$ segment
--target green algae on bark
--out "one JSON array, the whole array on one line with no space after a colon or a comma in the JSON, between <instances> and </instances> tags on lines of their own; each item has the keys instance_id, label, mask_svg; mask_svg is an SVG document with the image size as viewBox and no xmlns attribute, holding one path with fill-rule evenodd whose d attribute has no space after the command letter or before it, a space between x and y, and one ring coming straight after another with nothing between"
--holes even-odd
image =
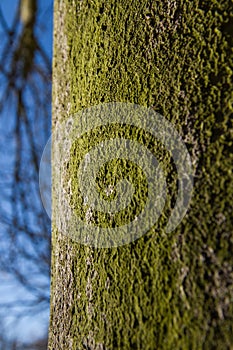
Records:
<instances>
[{"instance_id":1,"label":"green algae on bark","mask_svg":"<svg viewBox=\"0 0 233 350\"><path fill-rule=\"evenodd\" d=\"M152 108L169 120L180 133L191 155L196 170L194 192L189 212L176 230L169 234L165 233L164 226L176 193L176 177L170 155L155 140L151 147L161 161L169 179L170 189L166 209L161 221L151 229L149 233L129 245L108 249L95 249L80 245L53 228L53 250L51 304L50 349L228 349L232 349L233 319L233 282L232 259L233 243L231 213L233 195L232 172L232 106L233 36L232 1L220 0L166 1L88 1L56 0L55 5L54 29L53 122L54 126L83 108L107 102L129 102ZM87 135L86 143L92 145L93 139ZM53 200L56 200L56 189L53 189ZM149 139L145 136L145 144L150 144ZM67 220L65 212L61 220ZM74 155L71 163L76 164ZM77 149L77 162L80 155Z\"/></svg>"}]
</instances>

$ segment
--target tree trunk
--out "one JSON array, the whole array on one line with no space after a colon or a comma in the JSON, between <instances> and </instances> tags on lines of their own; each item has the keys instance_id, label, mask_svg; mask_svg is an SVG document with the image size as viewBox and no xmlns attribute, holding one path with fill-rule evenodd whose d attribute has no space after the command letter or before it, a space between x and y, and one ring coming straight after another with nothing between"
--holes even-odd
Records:
<instances>
[{"instance_id":1,"label":"tree trunk","mask_svg":"<svg viewBox=\"0 0 233 350\"><path fill-rule=\"evenodd\" d=\"M174 230L167 232L166 227L178 192L176 168L171 157L160 142L153 141L148 133L132 131L134 140L139 137L157 157L167 177L167 194L164 212L147 233L127 244L103 247L94 247L74 238L73 232L63 232L61 227L67 227L70 217L64 210L59 228L55 219L61 198L56 194L61 190L53 184L53 216L51 310L49 349L140 349L144 350L165 349L233 349L233 306L232 302L233 288L232 254L233 242L231 221L232 189L232 119L232 83L233 57L232 53L233 5L230 1L168 0L122 1L55 0L54 16L53 105L53 131L77 111L104 103L117 102L131 103L150 108L159 113L178 131L185 143L190 155L194 172L194 189L188 213ZM70 204L78 214L81 203L75 190L75 162L83 151L79 143L73 142L71 161L66 161L68 178L71 178ZM97 133L87 134L84 139L85 147L91 147L104 131L100 128ZM115 135L123 135L122 126L118 123ZM54 138L54 148L60 142ZM140 189L146 194L146 185ZM139 185L143 178L138 176Z\"/></svg>"}]
</instances>

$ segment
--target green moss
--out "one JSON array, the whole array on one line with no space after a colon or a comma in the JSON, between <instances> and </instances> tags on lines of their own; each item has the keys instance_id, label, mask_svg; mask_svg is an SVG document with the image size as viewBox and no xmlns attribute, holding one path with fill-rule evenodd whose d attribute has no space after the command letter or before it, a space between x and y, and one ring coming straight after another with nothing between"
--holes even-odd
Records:
<instances>
[{"instance_id":1,"label":"green moss","mask_svg":"<svg viewBox=\"0 0 233 350\"><path fill-rule=\"evenodd\" d=\"M233 242L231 216L233 194L232 177L232 74L233 68L232 3L225 0L215 1L158 1L72 1L66 0L67 12L65 25L68 42L68 60L69 70L60 80L70 83L70 94L65 101L70 103L70 114L99 103L116 101L130 102L153 108L173 123L182 136L190 152L196 171L193 199L188 214L174 232L166 234L164 230L177 189L171 157L158 142L151 140L150 135L130 131L134 140L143 141L159 159L169 180L169 194L164 214L159 222L144 236L129 245L108 249L92 249L67 239L65 243L57 239L54 229L54 250L60 251L54 259L70 274L69 279L60 280L54 273L53 286L62 282L68 296L64 296L61 302L58 296L54 296L53 304L58 306L50 317L56 321L51 332L51 339L58 337L59 329L63 329L62 342L69 344L67 339L72 339L72 349L165 349L232 349L233 319L233 283L232 260ZM79 195L75 170L86 151L94 145L97 138L106 138L106 134L128 132L120 125L110 130L95 130L73 144L67 175L72 178L73 195L70 200L78 214L82 216L83 204ZM70 303L68 324L56 317L67 299ZM138 178L139 190L138 195L143 203L146 190L142 171ZM129 171L116 172L116 181L122 176L134 176L139 170L131 166ZM56 46L54 67L62 61ZM107 175L111 169L103 168L102 172ZM106 218L98 217L97 221L103 223ZM106 176L107 183L111 183L112 177ZM59 121L65 118L65 113L58 117ZM111 166L119 166L116 160ZM66 254L71 254L68 260Z\"/></svg>"}]
</instances>

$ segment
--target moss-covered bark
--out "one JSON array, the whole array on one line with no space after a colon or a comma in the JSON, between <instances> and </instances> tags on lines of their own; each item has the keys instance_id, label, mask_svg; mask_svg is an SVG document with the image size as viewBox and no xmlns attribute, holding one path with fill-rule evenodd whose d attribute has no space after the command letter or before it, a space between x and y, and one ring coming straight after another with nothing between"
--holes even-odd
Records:
<instances>
[{"instance_id":1,"label":"moss-covered bark","mask_svg":"<svg viewBox=\"0 0 233 350\"><path fill-rule=\"evenodd\" d=\"M96 249L76 243L53 227L53 238L50 342L49 349L147 349L233 349L233 279L232 260L233 242L231 218L233 193L232 172L232 124L233 18L233 1L166 0L146 1L81 0L83 1L56 0L54 19L53 106L53 127L73 113L96 104L115 101L135 103L152 108L171 121L182 137L191 155L195 173L194 193L188 214L176 230L166 235L163 224L167 219L166 215L145 235L131 244L116 248ZM164 168L171 166L171 159L160 146L158 150ZM171 190L175 180L171 177ZM56 198L56 187L52 190ZM62 220L67 220L65 212Z\"/></svg>"}]
</instances>

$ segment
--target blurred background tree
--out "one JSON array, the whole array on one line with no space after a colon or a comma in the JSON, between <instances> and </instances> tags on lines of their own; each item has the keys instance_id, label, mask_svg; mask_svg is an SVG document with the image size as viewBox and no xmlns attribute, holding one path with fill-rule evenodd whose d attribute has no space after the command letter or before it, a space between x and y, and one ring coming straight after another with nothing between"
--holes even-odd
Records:
<instances>
[{"instance_id":1,"label":"blurred background tree","mask_svg":"<svg viewBox=\"0 0 233 350\"><path fill-rule=\"evenodd\" d=\"M29 340L33 323L36 328L40 324L41 328L31 334L31 338L39 338L47 327L49 307L50 261L50 220L43 207L40 196L39 185L39 169L42 152L50 133L51 105L51 68L52 46L52 1L34 0L9 1L5 0L0 3L0 80L1 84L0 95L0 180L0 191L1 195L0 212L0 312L2 335L0 339L0 346L2 350L5 342L7 349L22 349L24 339L18 339L20 333ZM31 345L30 349L46 349L45 341L35 347Z\"/></svg>"}]
</instances>

